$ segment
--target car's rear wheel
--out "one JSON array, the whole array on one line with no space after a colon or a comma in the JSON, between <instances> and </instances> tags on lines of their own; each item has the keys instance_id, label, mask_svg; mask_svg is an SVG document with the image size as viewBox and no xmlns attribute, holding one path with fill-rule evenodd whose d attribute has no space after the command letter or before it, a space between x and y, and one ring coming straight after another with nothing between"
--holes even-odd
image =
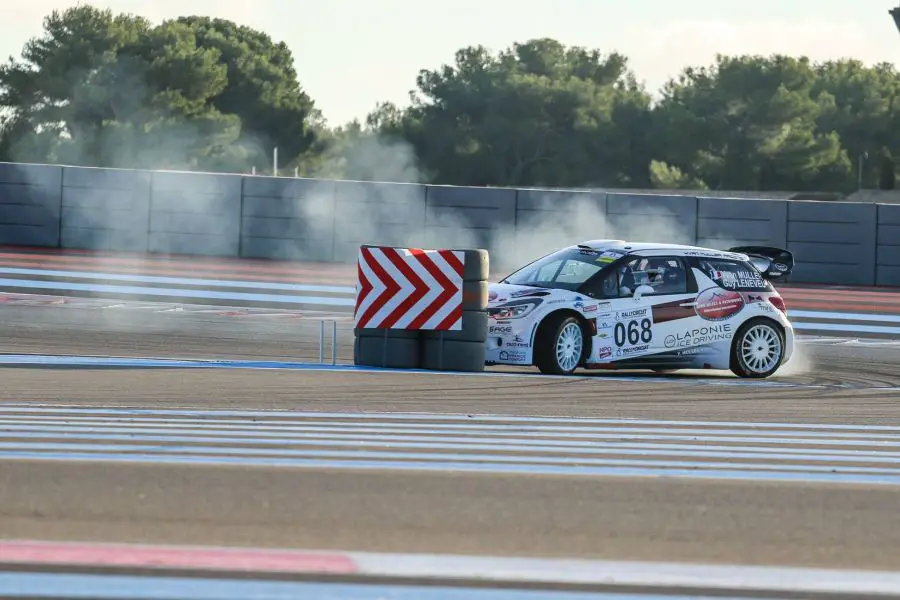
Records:
<instances>
[{"instance_id":1,"label":"car's rear wheel","mask_svg":"<svg viewBox=\"0 0 900 600\"><path fill-rule=\"evenodd\" d=\"M756 318L748 321L741 326L736 334L732 345L731 360L731 370L740 377L747 378L765 378L771 376L782 364L785 353L785 336L773 320L764 318Z\"/></svg>"},{"instance_id":2,"label":"car's rear wheel","mask_svg":"<svg viewBox=\"0 0 900 600\"><path fill-rule=\"evenodd\" d=\"M535 364L542 373L547 374L567 375L575 371L581 363L584 352L585 342L584 333L581 323L576 317L562 314L549 316L539 329L535 342Z\"/></svg>"}]
</instances>

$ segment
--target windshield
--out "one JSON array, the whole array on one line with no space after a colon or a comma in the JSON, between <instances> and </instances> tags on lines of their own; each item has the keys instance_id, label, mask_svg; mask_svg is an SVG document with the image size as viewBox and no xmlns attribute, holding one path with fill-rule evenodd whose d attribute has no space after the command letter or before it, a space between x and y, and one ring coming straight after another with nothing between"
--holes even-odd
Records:
<instances>
[{"instance_id":1,"label":"windshield","mask_svg":"<svg viewBox=\"0 0 900 600\"><path fill-rule=\"evenodd\" d=\"M502 281L502 283L539 287L576 290L590 278L606 266L623 256L626 253L614 250L602 251L578 248L568 248L550 254L515 272Z\"/></svg>"}]
</instances>

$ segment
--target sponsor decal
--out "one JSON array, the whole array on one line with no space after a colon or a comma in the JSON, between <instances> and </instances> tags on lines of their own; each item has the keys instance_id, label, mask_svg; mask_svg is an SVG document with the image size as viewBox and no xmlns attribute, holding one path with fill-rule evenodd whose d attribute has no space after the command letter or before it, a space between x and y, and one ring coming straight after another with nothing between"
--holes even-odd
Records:
<instances>
[{"instance_id":1,"label":"sponsor decal","mask_svg":"<svg viewBox=\"0 0 900 600\"><path fill-rule=\"evenodd\" d=\"M708 321L718 321L727 319L734 316L741 311L744 306L744 299L742 295L736 292L717 288L708 288L698 295L695 305L695 310L698 316Z\"/></svg>"},{"instance_id":2,"label":"sponsor decal","mask_svg":"<svg viewBox=\"0 0 900 600\"><path fill-rule=\"evenodd\" d=\"M508 351L504 350L499 353L499 357L500 361L521 363L526 361L527 353L523 351Z\"/></svg>"},{"instance_id":3,"label":"sponsor decal","mask_svg":"<svg viewBox=\"0 0 900 600\"><path fill-rule=\"evenodd\" d=\"M566 302L566 300L564 299L557 299L547 302L547 305L551 305L560 304Z\"/></svg>"},{"instance_id":4,"label":"sponsor decal","mask_svg":"<svg viewBox=\"0 0 900 600\"><path fill-rule=\"evenodd\" d=\"M731 325L726 323L697 327L677 334L667 336L664 341L665 348L683 348L711 344L717 342L730 340L733 335L733 330Z\"/></svg>"},{"instance_id":5,"label":"sponsor decal","mask_svg":"<svg viewBox=\"0 0 900 600\"><path fill-rule=\"evenodd\" d=\"M734 273L726 271L714 271L712 275L714 280L719 281L723 287L730 289L734 289L739 287L743 288L766 287L766 283L758 274L743 270Z\"/></svg>"},{"instance_id":6,"label":"sponsor decal","mask_svg":"<svg viewBox=\"0 0 900 600\"><path fill-rule=\"evenodd\" d=\"M574 303L574 308L579 309L586 313L589 312L595 312L597 309L597 304L587 305L580 301Z\"/></svg>"},{"instance_id":7,"label":"sponsor decal","mask_svg":"<svg viewBox=\"0 0 900 600\"><path fill-rule=\"evenodd\" d=\"M621 311L616 313L616 320L618 321L639 319L647 316L649 309L647 308L638 309L626 311Z\"/></svg>"},{"instance_id":8,"label":"sponsor decal","mask_svg":"<svg viewBox=\"0 0 900 600\"><path fill-rule=\"evenodd\" d=\"M621 348L621 354L625 356L642 352L649 350L649 345L642 345L640 346L635 346L627 348ZM617 356L619 353L617 351Z\"/></svg>"},{"instance_id":9,"label":"sponsor decal","mask_svg":"<svg viewBox=\"0 0 900 600\"><path fill-rule=\"evenodd\" d=\"M619 258L625 254L617 251L604 251L596 260L596 262L605 263L611 263Z\"/></svg>"},{"instance_id":10,"label":"sponsor decal","mask_svg":"<svg viewBox=\"0 0 900 600\"><path fill-rule=\"evenodd\" d=\"M512 325L505 325L498 324L494 325L489 325L489 334L498 335L505 335L512 334Z\"/></svg>"},{"instance_id":11,"label":"sponsor decal","mask_svg":"<svg viewBox=\"0 0 900 600\"><path fill-rule=\"evenodd\" d=\"M677 354L680 356L691 356L701 354L705 348L702 346L697 346L695 347L678 351Z\"/></svg>"},{"instance_id":12,"label":"sponsor decal","mask_svg":"<svg viewBox=\"0 0 900 600\"><path fill-rule=\"evenodd\" d=\"M774 265L773 265L778 271L783 272L787 271L788 269L787 265L780 263L774 263Z\"/></svg>"},{"instance_id":13,"label":"sponsor decal","mask_svg":"<svg viewBox=\"0 0 900 600\"><path fill-rule=\"evenodd\" d=\"M610 334L606 332L600 332L595 336L599 339L606 339L610 337Z\"/></svg>"},{"instance_id":14,"label":"sponsor decal","mask_svg":"<svg viewBox=\"0 0 900 600\"><path fill-rule=\"evenodd\" d=\"M515 291L510 293L510 298L519 298L527 296L536 295L546 295L550 293L539 288L527 288L529 289Z\"/></svg>"},{"instance_id":15,"label":"sponsor decal","mask_svg":"<svg viewBox=\"0 0 900 600\"><path fill-rule=\"evenodd\" d=\"M527 348L531 345L520 335L516 335L512 337L512 341L506 343L505 346L511 348Z\"/></svg>"},{"instance_id":16,"label":"sponsor decal","mask_svg":"<svg viewBox=\"0 0 900 600\"><path fill-rule=\"evenodd\" d=\"M597 351L597 358L600 359L611 357L613 353L612 347L608 346L599 347Z\"/></svg>"}]
</instances>

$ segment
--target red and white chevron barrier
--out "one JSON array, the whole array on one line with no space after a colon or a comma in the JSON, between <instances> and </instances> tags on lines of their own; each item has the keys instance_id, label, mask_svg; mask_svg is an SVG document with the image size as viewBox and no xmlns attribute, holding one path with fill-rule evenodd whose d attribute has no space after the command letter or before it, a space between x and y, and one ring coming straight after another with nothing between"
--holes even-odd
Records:
<instances>
[{"instance_id":1,"label":"red and white chevron barrier","mask_svg":"<svg viewBox=\"0 0 900 600\"><path fill-rule=\"evenodd\" d=\"M354 315L356 328L427 330L458 330L462 329L464 255L462 251L362 246L358 258L358 277L356 305Z\"/></svg>"}]
</instances>

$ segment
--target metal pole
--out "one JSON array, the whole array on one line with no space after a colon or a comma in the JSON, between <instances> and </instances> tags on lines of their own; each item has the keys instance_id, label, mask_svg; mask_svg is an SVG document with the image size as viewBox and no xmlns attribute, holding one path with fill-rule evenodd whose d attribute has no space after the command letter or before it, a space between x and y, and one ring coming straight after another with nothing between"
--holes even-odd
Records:
<instances>
[{"instance_id":1,"label":"metal pole","mask_svg":"<svg viewBox=\"0 0 900 600\"><path fill-rule=\"evenodd\" d=\"M320 364L324 363L324 320L320 320L319 345L319 362Z\"/></svg>"},{"instance_id":2,"label":"metal pole","mask_svg":"<svg viewBox=\"0 0 900 600\"><path fill-rule=\"evenodd\" d=\"M332 341L331 364L336 366L337 352L337 327L336 320L332 320Z\"/></svg>"}]
</instances>

